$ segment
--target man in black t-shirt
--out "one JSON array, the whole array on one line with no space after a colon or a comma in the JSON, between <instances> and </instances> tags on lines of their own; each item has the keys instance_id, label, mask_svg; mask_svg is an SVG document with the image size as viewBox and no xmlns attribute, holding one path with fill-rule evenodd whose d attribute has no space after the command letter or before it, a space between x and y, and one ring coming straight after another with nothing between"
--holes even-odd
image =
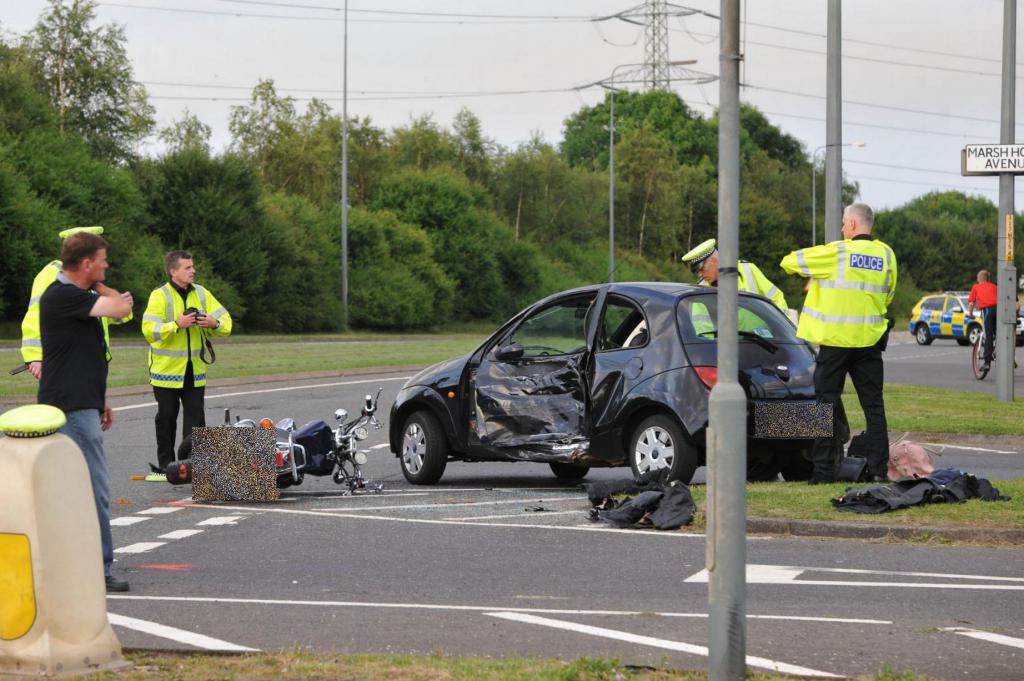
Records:
<instances>
[{"instance_id":1,"label":"man in black t-shirt","mask_svg":"<svg viewBox=\"0 0 1024 681\"><path fill-rule=\"evenodd\" d=\"M107 373L106 344L100 317L122 318L131 313L133 301L130 293L120 293L102 284L107 266L107 242L97 235L81 233L64 240L61 256L63 271L42 296L40 302L40 325L43 354L43 369L38 396L39 403L59 407L65 414L67 421L59 430L73 440L83 453L89 470L100 530L107 591L129 591L129 583L112 577L113 550L110 526L110 491L102 433L112 425L113 413L105 398Z\"/></svg>"}]
</instances>

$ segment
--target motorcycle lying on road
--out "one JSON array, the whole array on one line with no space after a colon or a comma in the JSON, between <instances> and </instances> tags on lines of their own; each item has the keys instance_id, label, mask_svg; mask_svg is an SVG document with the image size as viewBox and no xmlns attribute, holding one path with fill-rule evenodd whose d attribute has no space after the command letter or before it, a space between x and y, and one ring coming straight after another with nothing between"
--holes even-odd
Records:
<instances>
[{"instance_id":1,"label":"motorcycle lying on road","mask_svg":"<svg viewBox=\"0 0 1024 681\"><path fill-rule=\"evenodd\" d=\"M358 417L348 420L348 412L344 409L335 410L334 416L337 426L333 429L323 420L312 421L297 429L293 418L284 418L275 423L269 418L253 419L236 417L232 424L230 410L225 408L225 425L242 428L256 428L273 429L276 435L275 460L277 487L281 489L302 483L306 475L319 476L331 476L336 484L347 486L351 493L364 489L378 494L383 488L383 483L371 483L363 475L361 468L367 461L367 451L358 449L358 443L368 437L370 427L378 431L382 426L376 415L381 388L376 396L366 395ZM191 465L184 465L191 455L192 446L190 436L179 447L177 460L166 467L167 480L173 484L184 484L191 481Z\"/></svg>"}]
</instances>

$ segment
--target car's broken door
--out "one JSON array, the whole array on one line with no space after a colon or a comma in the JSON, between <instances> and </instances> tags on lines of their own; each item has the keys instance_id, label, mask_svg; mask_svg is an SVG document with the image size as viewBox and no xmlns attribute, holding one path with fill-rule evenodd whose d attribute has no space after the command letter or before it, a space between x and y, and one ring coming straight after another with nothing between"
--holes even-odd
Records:
<instances>
[{"instance_id":1,"label":"car's broken door","mask_svg":"<svg viewBox=\"0 0 1024 681\"><path fill-rule=\"evenodd\" d=\"M587 388L585 384L585 365L589 357L589 339L596 328L595 310L599 294L592 292L581 296L572 296L533 311L498 341L481 359L479 365L472 370L470 383L473 391L469 436L471 444L494 451L501 457L539 461L580 462L586 455L586 428Z\"/></svg>"}]
</instances>

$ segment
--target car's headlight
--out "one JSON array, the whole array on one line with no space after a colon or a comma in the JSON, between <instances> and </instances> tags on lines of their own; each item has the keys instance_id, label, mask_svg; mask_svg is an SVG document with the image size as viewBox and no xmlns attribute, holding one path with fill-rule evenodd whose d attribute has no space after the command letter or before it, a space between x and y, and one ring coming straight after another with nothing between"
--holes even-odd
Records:
<instances>
[{"instance_id":1,"label":"car's headlight","mask_svg":"<svg viewBox=\"0 0 1024 681\"><path fill-rule=\"evenodd\" d=\"M367 438L369 434L367 428L363 426L361 426L354 429L353 434L354 437L358 442Z\"/></svg>"}]
</instances>

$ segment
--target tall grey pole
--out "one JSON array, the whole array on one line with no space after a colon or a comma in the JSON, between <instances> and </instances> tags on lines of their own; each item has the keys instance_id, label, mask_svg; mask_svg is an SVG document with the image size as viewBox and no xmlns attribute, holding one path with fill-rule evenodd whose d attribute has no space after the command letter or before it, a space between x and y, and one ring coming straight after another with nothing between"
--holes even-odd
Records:
<instances>
[{"instance_id":1,"label":"tall grey pole","mask_svg":"<svg viewBox=\"0 0 1024 681\"><path fill-rule=\"evenodd\" d=\"M825 244L841 239L842 205L842 139L841 66L841 0L828 0L827 21L826 128L826 156L825 237Z\"/></svg>"},{"instance_id":2,"label":"tall grey pole","mask_svg":"<svg viewBox=\"0 0 1024 681\"><path fill-rule=\"evenodd\" d=\"M348 288L348 157L347 149L348 143L347 94L347 18L348 0L345 0L344 8L343 35L343 101L342 124L342 144L341 239L341 288L342 310L342 328L347 331L349 327Z\"/></svg>"},{"instance_id":3,"label":"tall grey pole","mask_svg":"<svg viewBox=\"0 0 1024 681\"><path fill-rule=\"evenodd\" d=\"M996 355L996 387L998 400L1013 402L1014 398L1014 386L1013 363L1015 343L1017 274L1013 259L1014 205L1014 174L1004 173L999 176L999 220L997 246L997 281L998 291L997 314L998 323L995 341ZM1015 144L1015 112L1016 0L1004 0L1004 14L1002 68L1001 144Z\"/></svg>"},{"instance_id":4,"label":"tall grey pole","mask_svg":"<svg viewBox=\"0 0 1024 681\"><path fill-rule=\"evenodd\" d=\"M816 246L816 159L818 151L824 148L823 146L814 150L811 157L812 165L812 246Z\"/></svg>"},{"instance_id":5,"label":"tall grey pole","mask_svg":"<svg viewBox=\"0 0 1024 681\"><path fill-rule=\"evenodd\" d=\"M614 100L615 94L614 90L609 90L610 101L609 140L609 207L608 211L609 217L609 265L607 281L610 282L614 281L615 262L614 247L614 133L615 129L614 118ZM614 69L612 76L614 81Z\"/></svg>"},{"instance_id":6,"label":"tall grey pole","mask_svg":"<svg viewBox=\"0 0 1024 681\"><path fill-rule=\"evenodd\" d=\"M709 403L708 455L709 473L707 488L708 524L706 562L709 575L709 681L739 681L745 678L746 468L746 396L738 381L738 266L740 177L739 167L739 65L742 58L739 51L739 0L721 0L718 222L719 275L717 300L718 308L718 380L711 392Z\"/></svg>"}]
</instances>

